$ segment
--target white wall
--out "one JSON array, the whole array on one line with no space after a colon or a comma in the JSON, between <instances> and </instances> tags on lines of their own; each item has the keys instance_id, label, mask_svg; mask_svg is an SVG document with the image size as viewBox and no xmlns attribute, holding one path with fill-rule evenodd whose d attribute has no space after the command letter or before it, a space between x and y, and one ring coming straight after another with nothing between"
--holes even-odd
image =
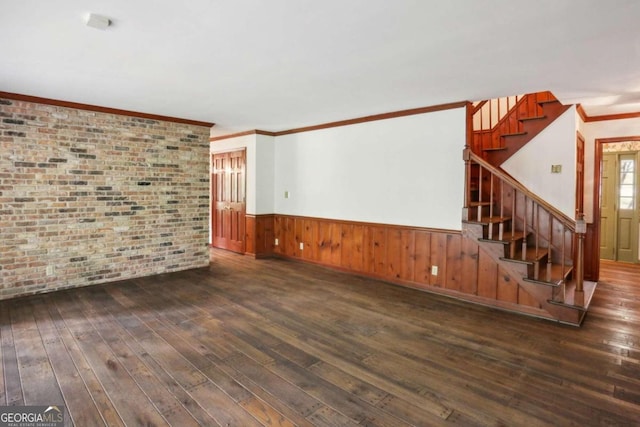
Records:
<instances>
[{"instance_id":1,"label":"white wall","mask_svg":"<svg viewBox=\"0 0 640 427\"><path fill-rule=\"evenodd\" d=\"M572 106L558 118L502 165L505 170L524 185L531 191L560 210L571 218L575 218L576 166L576 108ZM562 165L561 173L551 173L551 165Z\"/></svg>"},{"instance_id":2,"label":"white wall","mask_svg":"<svg viewBox=\"0 0 640 427\"><path fill-rule=\"evenodd\" d=\"M585 138L585 211L587 222L593 222L593 212L592 210L594 189L599 187L599 183L593 181L595 168L595 139L640 136L640 118L627 119L591 122L584 123L582 127L582 132ZM599 210L599 207L594 208Z\"/></svg>"},{"instance_id":3,"label":"white wall","mask_svg":"<svg viewBox=\"0 0 640 427\"><path fill-rule=\"evenodd\" d=\"M275 212L274 203L274 185L275 161L274 157L275 153L275 138L271 136L260 135L256 135L256 170L254 187L255 189L255 209L251 213L260 214L271 214Z\"/></svg>"},{"instance_id":4,"label":"white wall","mask_svg":"<svg viewBox=\"0 0 640 427\"><path fill-rule=\"evenodd\" d=\"M288 135L277 137L275 143L275 212L282 214L459 230L461 226L461 209L463 205L464 179L464 165L462 151L465 141L465 108L455 109ZM284 198L285 190L289 192L290 198Z\"/></svg>"}]
</instances>

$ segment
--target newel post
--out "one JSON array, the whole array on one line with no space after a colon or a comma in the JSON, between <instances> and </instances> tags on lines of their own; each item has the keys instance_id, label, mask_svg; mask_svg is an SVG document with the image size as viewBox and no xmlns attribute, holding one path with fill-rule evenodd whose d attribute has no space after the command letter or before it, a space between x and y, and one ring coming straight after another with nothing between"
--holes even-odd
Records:
<instances>
[{"instance_id":1,"label":"newel post","mask_svg":"<svg viewBox=\"0 0 640 427\"><path fill-rule=\"evenodd\" d=\"M586 222L585 222L583 213L579 213L575 229L577 236L576 273L576 284L574 301L574 305L583 307L585 303L584 298L584 245L585 235L587 231Z\"/></svg>"},{"instance_id":2,"label":"newel post","mask_svg":"<svg viewBox=\"0 0 640 427\"><path fill-rule=\"evenodd\" d=\"M466 145L463 154L463 159L465 162L465 179L464 202L464 206L462 212L462 220L467 221L470 219L469 216L470 215L469 211L471 184L471 167L470 150Z\"/></svg>"},{"instance_id":3,"label":"newel post","mask_svg":"<svg viewBox=\"0 0 640 427\"><path fill-rule=\"evenodd\" d=\"M464 202L464 206L462 212L462 221L469 221L470 209L471 175L471 147L473 135L473 106L471 102L466 102L466 117L465 144L463 152L463 159L465 163L465 181Z\"/></svg>"}]
</instances>

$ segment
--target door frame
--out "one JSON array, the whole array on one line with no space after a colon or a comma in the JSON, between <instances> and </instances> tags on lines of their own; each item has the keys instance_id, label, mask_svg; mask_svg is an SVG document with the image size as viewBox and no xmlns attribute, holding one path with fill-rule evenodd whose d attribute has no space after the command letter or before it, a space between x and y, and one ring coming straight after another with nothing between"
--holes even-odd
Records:
<instances>
[{"instance_id":1,"label":"door frame","mask_svg":"<svg viewBox=\"0 0 640 427\"><path fill-rule=\"evenodd\" d=\"M593 198L593 221L594 235L592 239L592 251L593 257L592 261L595 261L599 272L600 250L600 213L601 191L602 160L604 144L610 143L632 141L640 141L640 136L629 136L625 137L599 138L595 139L594 173Z\"/></svg>"},{"instance_id":2,"label":"door frame","mask_svg":"<svg viewBox=\"0 0 640 427\"><path fill-rule=\"evenodd\" d=\"M238 253L245 253L246 247L246 204L247 176L247 147L240 147L236 148L214 151L210 151L210 211L211 243L211 247L217 247L214 245L215 239L215 232L217 195L215 191L214 182L214 167L215 169L214 156L222 154L228 154L242 152L243 165L244 171L242 175L242 183L244 198L243 202L242 217L244 224L242 224L241 243L241 247Z\"/></svg>"}]
</instances>

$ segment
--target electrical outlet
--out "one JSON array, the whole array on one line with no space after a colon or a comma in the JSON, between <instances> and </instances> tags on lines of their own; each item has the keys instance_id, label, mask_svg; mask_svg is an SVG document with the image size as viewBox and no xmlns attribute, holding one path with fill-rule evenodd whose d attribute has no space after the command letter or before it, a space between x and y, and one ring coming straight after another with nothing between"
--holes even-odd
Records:
<instances>
[{"instance_id":1,"label":"electrical outlet","mask_svg":"<svg viewBox=\"0 0 640 427\"><path fill-rule=\"evenodd\" d=\"M560 164L556 165L551 165L551 173L561 173L562 171L562 165Z\"/></svg>"},{"instance_id":2,"label":"electrical outlet","mask_svg":"<svg viewBox=\"0 0 640 427\"><path fill-rule=\"evenodd\" d=\"M284 198L287 199L290 197L290 193L289 191L285 191L284 194Z\"/></svg>"},{"instance_id":3,"label":"electrical outlet","mask_svg":"<svg viewBox=\"0 0 640 427\"><path fill-rule=\"evenodd\" d=\"M279 239L277 238L275 238L275 246L278 246L279 244Z\"/></svg>"},{"instance_id":4,"label":"electrical outlet","mask_svg":"<svg viewBox=\"0 0 640 427\"><path fill-rule=\"evenodd\" d=\"M438 275L438 266L435 266L435 265L431 267L431 275L436 276Z\"/></svg>"},{"instance_id":5,"label":"electrical outlet","mask_svg":"<svg viewBox=\"0 0 640 427\"><path fill-rule=\"evenodd\" d=\"M55 273L55 269L53 265L48 265L46 268L46 275L49 276L53 276Z\"/></svg>"},{"instance_id":6,"label":"electrical outlet","mask_svg":"<svg viewBox=\"0 0 640 427\"><path fill-rule=\"evenodd\" d=\"M302 250L304 249L304 245L303 242L300 242L299 245L299 249Z\"/></svg>"}]
</instances>

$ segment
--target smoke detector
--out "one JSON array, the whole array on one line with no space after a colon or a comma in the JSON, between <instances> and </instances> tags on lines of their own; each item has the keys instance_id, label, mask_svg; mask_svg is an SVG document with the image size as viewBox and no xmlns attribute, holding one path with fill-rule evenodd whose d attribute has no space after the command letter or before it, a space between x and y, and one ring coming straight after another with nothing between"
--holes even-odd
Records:
<instances>
[{"instance_id":1,"label":"smoke detector","mask_svg":"<svg viewBox=\"0 0 640 427\"><path fill-rule=\"evenodd\" d=\"M86 20L86 26L98 29L103 30L107 29L111 24L111 20L104 16L92 13L90 13Z\"/></svg>"}]
</instances>

